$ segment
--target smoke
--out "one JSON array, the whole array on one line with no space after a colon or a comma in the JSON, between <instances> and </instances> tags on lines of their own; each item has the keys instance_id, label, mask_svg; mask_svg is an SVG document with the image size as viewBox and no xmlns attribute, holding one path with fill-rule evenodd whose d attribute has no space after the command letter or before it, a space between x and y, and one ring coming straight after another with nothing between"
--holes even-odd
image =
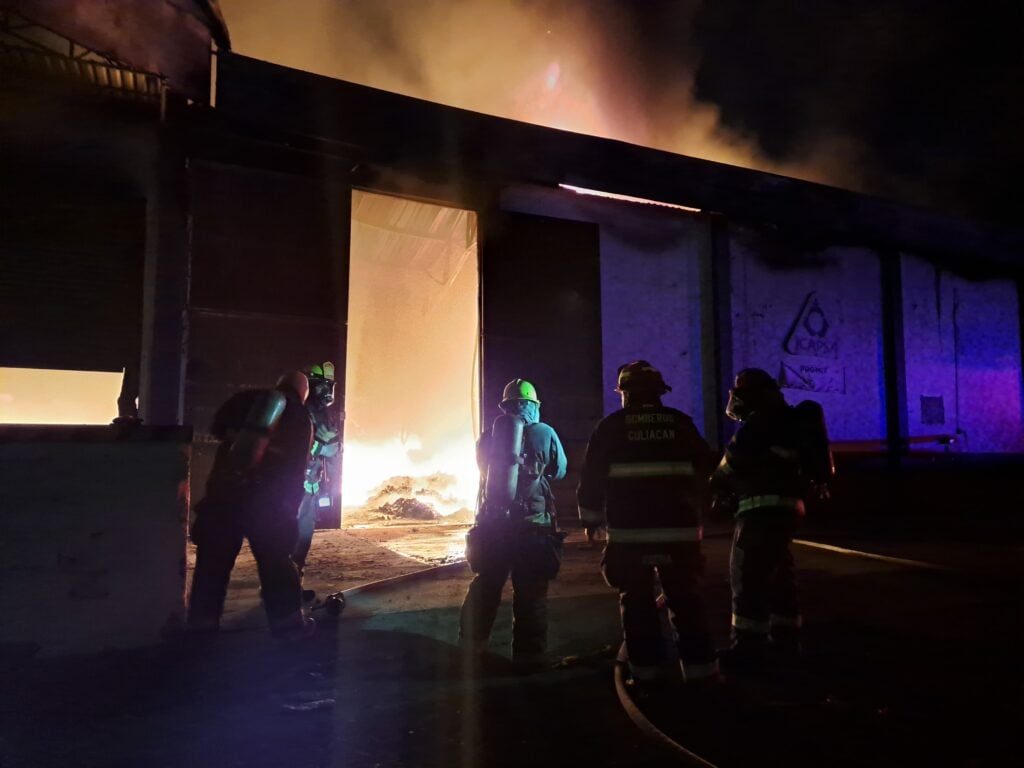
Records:
<instances>
[{"instance_id":1,"label":"smoke","mask_svg":"<svg viewBox=\"0 0 1024 768\"><path fill-rule=\"evenodd\" d=\"M848 187L859 186L862 148L850 139L818 139L808 145L806 159L784 163L770 160L753 134L725 127L718 106L695 97L695 80L702 54L693 43L693 24L701 2L645 3L643 14L620 0L596 0L573 4L548 0L439 0L427 4L416 0L304 0L300 3L281 3L274 0L220 0L236 52L299 69L475 111L619 140L721 162Z\"/></svg>"},{"instance_id":2,"label":"smoke","mask_svg":"<svg viewBox=\"0 0 1024 768\"><path fill-rule=\"evenodd\" d=\"M274 0L220 0L237 52L285 65L454 106L818 182L984 218L1018 222L1017 177L1024 166L1024 94L1024 60L1019 53L1024 4L1003 4L979 13L973 0L857 0L591 0L304 0L285 4Z\"/></svg>"}]
</instances>

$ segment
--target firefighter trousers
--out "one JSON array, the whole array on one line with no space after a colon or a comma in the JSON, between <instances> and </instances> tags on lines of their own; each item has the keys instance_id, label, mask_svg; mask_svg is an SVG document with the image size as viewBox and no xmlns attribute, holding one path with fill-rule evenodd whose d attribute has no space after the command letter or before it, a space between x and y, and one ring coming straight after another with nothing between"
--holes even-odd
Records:
<instances>
[{"instance_id":1,"label":"firefighter trousers","mask_svg":"<svg viewBox=\"0 0 1024 768\"><path fill-rule=\"evenodd\" d=\"M297 513L297 543L292 556L301 576L310 550L316 524L319 494L306 493L303 497Z\"/></svg>"},{"instance_id":2,"label":"firefighter trousers","mask_svg":"<svg viewBox=\"0 0 1024 768\"><path fill-rule=\"evenodd\" d=\"M193 539L196 544L196 565L191 588L188 610L188 625L195 629L212 629L217 627L222 613L231 573L244 539L248 539L257 567L263 604L272 630L286 628L301 620L301 585L298 571L291 558L298 534L294 508L270 504L253 504L244 509L218 508L213 505L199 506Z\"/></svg>"},{"instance_id":3,"label":"firefighter trousers","mask_svg":"<svg viewBox=\"0 0 1024 768\"><path fill-rule=\"evenodd\" d=\"M517 558L514 542L509 542L509 546L493 549L470 584L460 613L460 642L477 648L488 640L497 615L505 583L511 577L513 592L512 612L513 616L512 660L532 661L540 659L546 651L547 625L547 596L549 579L538 575Z\"/></svg>"},{"instance_id":4,"label":"firefighter trousers","mask_svg":"<svg viewBox=\"0 0 1024 768\"><path fill-rule=\"evenodd\" d=\"M701 587L702 554L698 543L680 543L654 548L650 545L610 543L605 549L602 566L607 584L619 590L622 628L630 663L634 667L656 667L664 661L666 639L663 633L654 591L656 573L667 602L677 637L677 651L685 672L696 677L710 672L716 656L709 629Z\"/></svg>"},{"instance_id":5,"label":"firefighter trousers","mask_svg":"<svg viewBox=\"0 0 1024 768\"><path fill-rule=\"evenodd\" d=\"M800 612L794 572L794 563L790 546L796 526L796 516L791 509L766 508L740 516L736 523L730 559L730 578L732 593L732 637L734 645L762 648L769 638L782 642L796 642L800 623Z\"/></svg>"}]
</instances>

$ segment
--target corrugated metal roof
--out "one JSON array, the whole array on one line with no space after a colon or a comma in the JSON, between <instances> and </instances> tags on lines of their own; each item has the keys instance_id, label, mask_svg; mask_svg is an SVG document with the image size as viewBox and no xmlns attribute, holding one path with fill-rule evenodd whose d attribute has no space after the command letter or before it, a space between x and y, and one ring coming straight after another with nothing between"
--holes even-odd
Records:
<instances>
[{"instance_id":1,"label":"corrugated metal roof","mask_svg":"<svg viewBox=\"0 0 1024 768\"><path fill-rule=\"evenodd\" d=\"M154 74L121 67L93 60L70 57L21 46L13 46L0 41L0 67L20 69L27 73L54 76L107 90L159 100L162 86L162 79Z\"/></svg>"},{"instance_id":2,"label":"corrugated metal roof","mask_svg":"<svg viewBox=\"0 0 1024 768\"><path fill-rule=\"evenodd\" d=\"M10 11L2 11L0 15L0 69L21 74L27 77L48 77L92 88L115 95L132 97L156 102L161 100L165 80L157 74L132 68L107 56L87 49L77 43Z\"/></svg>"}]
</instances>

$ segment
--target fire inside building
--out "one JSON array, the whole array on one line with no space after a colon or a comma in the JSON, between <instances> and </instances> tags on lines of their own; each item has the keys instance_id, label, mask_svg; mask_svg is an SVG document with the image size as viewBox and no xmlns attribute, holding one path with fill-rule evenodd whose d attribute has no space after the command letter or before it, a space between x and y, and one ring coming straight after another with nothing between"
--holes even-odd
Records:
<instances>
[{"instance_id":1,"label":"fire inside building","mask_svg":"<svg viewBox=\"0 0 1024 768\"><path fill-rule=\"evenodd\" d=\"M831 504L849 514L910 516L964 505L1004 512L1024 450L1021 337L1024 234L781 176L462 110L275 65L234 53L215 3L147 3L121 12L119 32L67 2L0 2L0 427L3 647L54 656L147 646L185 618L189 513L203 493L217 444L210 425L220 404L240 390L270 386L281 372L330 360L336 369L334 410L342 426L341 451L329 460L316 515L321 531L408 515L421 522L474 519L479 478L473 445L498 415L504 386L517 376L530 379L568 457L568 475L552 483L564 527L578 527L574 498L589 437L602 416L619 408L618 366L636 359L652 360L672 388L665 402L689 414L712 448L721 453L735 428L724 412L736 371L755 367L768 372L791 403L809 399L823 406L838 467Z\"/></svg>"}]
</instances>

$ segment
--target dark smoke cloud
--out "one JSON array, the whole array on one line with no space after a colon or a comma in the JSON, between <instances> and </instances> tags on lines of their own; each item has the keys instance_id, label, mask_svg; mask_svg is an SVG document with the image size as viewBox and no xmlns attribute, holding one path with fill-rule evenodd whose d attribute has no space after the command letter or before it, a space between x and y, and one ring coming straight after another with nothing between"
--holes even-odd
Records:
<instances>
[{"instance_id":1,"label":"dark smoke cloud","mask_svg":"<svg viewBox=\"0 0 1024 768\"><path fill-rule=\"evenodd\" d=\"M645 0L592 0L570 3L554 0L318 0L284 3L268 0L220 0L237 51L290 66L482 112L585 132L978 216L1005 220L1015 215L1007 201L1008 178L1022 166L1017 137L1024 126L1021 103L1020 7L981 14L965 0Z\"/></svg>"},{"instance_id":2,"label":"dark smoke cloud","mask_svg":"<svg viewBox=\"0 0 1024 768\"><path fill-rule=\"evenodd\" d=\"M962 0L766 0L758 3L718 0L704 4L695 24L695 39L705 53L696 82L695 96L718 103L724 123L752 133L768 156L784 163L816 156L827 177L843 177L827 165L829 156L861 165L859 187L869 192L983 218L1019 224L1012 192L1024 163L1019 137L1024 129L1024 64L1019 37L1024 26L1024 4L979 4ZM845 144L848 151L830 151Z\"/></svg>"}]
</instances>

